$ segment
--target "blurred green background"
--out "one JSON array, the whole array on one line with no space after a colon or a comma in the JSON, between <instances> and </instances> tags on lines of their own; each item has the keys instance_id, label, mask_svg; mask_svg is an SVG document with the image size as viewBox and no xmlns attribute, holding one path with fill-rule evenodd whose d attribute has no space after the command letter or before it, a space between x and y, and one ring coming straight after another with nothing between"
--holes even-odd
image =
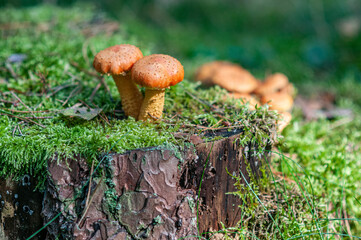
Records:
<instances>
[{"instance_id":1,"label":"blurred green background","mask_svg":"<svg viewBox=\"0 0 361 240\"><path fill-rule=\"evenodd\" d=\"M282 72L289 76L291 81L302 87L305 82L329 83L351 77L360 83L361 76L361 37L360 33L361 25L361 0L294 0L290 1L278 0L260 0L246 1L226 0L222 1L208 0L128 0L118 1L106 0L104 1L93 1L94 11L99 12L93 21L102 21L105 12L121 24L120 28L128 34L137 38L141 45L150 47L151 51L170 54L179 58L187 68L188 78L193 73L196 67L206 61L217 59L224 59L238 63L247 68L258 77L263 78L265 74L278 71ZM80 2L73 0L14 0L10 1L0 0L1 6L22 7L30 7L40 4L55 4L65 7L69 7Z\"/></svg>"}]
</instances>

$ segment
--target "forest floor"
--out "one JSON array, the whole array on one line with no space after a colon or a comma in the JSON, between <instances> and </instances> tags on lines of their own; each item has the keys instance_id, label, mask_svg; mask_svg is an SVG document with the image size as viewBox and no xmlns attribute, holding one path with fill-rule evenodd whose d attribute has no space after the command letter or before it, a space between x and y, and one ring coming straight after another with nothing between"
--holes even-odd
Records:
<instances>
[{"instance_id":1,"label":"forest floor","mask_svg":"<svg viewBox=\"0 0 361 240\"><path fill-rule=\"evenodd\" d=\"M297 15L303 6L291 7L288 12L278 12L273 8L254 17L252 8L234 9L222 23L210 21L201 14L191 23L182 13L191 11L186 4L173 9L174 18L171 26L160 27L163 21L148 21L147 16L139 20L129 13L115 14L116 7L107 13L88 4L63 8L47 5L21 9L5 8L0 11L0 177L17 177L29 172L40 177L40 188L46 178L42 178L47 158L56 152L68 156L75 153L84 155L89 159L96 159L99 152L115 151L120 152L131 149L161 145L176 145L180 143L171 135L187 124L189 131L201 131L204 126L216 129L241 122L252 125L256 119L264 119L263 125L275 118L275 114L262 108L252 112L235 101L223 103L224 90L218 87L207 89L192 81L195 70L204 62L220 59L236 62L248 69L259 79L264 79L265 73L284 72L298 89L291 123L284 131L273 151L273 156L269 168L271 174L260 184L239 185L238 195L249 203L241 207L244 213L241 221L235 227L223 229L221 236L232 239L236 236L245 239L320 239L361 238L361 128L360 33L350 34L338 20L343 15L334 9L336 17L324 21ZM145 55L158 52L172 55L178 58L185 66L186 80L166 93L165 123L156 125L139 123L131 119L124 119L122 112L118 111L120 102L112 77L97 75L91 67L93 57L99 50L121 42L138 45ZM232 21L238 10L243 13L243 18L237 24ZM257 126L255 138L265 136L262 127ZM87 113L75 118L80 107L85 108ZM128 137L118 142L119 137L125 133ZM279 24L287 18L291 18L287 24ZM215 11L210 3L208 11ZM240 24L242 31L235 33ZM178 18L183 20L182 25L177 22ZM168 16L161 15L169 22Z\"/></svg>"}]
</instances>

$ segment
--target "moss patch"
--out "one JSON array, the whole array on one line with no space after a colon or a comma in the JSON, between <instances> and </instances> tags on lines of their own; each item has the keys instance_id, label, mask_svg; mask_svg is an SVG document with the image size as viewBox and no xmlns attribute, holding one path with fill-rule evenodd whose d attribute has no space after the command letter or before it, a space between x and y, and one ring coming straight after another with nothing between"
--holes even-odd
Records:
<instances>
[{"instance_id":1,"label":"moss patch","mask_svg":"<svg viewBox=\"0 0 361 240\"><path fill-rule=\"evenodd\" d=\"M91 67L93 57L99 50L115 44L126 43L138 45L137 41L122 31L122 25L110 21L87 5L67 9L47 6L18 10L9 8L1 10L0 21L3 27L0 44L0 115L0 178L12 175L16 177L27 174L39 177L40 182L44 181L47 159L56 153L65 157L79 154L90 161L96 159L102 153L110 151L119 153L134 149L155 146L182 146L184 141L173 136L174 131L192 134L209 133L221 129L231 131L240 127L246 132L241 142L258 141L269 137L276 115L263 107L251 112L239 100L224 100L225 91L219 88L204 89L198 84L186 80L166 92L166 101L164 119L162 123L153 124L137 122L132 119L126 119L121 109L119 96L112 78L104 75L105 82L109 87L110 93L102 86L93 94L99 82L99 77ZM61 111L80 103L89 108L102 108L102 112L96 117L89 121L74 117L62 116ZM140 46L145 55L150 53L148 46ZM118 142L119 138L126 133L127 137ZM111 23L116 27L110 28Z\"/></svg>"}]
</instances>

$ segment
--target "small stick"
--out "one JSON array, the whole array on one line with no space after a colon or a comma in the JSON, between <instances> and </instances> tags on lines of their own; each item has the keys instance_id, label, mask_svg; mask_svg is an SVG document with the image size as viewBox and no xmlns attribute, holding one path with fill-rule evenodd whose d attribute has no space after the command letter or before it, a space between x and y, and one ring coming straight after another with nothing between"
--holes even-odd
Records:
<instances>
[{"instance_id":1,"label":"small stick","mask_svg":"<svg viewBox=\"0 0 361 240\"><path fill-rule=\"evenodd\" d=\"M86 69L81 68L78 63L74 62L71 62L70 64L81 71L82 71L87 74L91 76L96 77L99 81L100 79L100 81L105 88L106 90L109 94L112 101L114 100L112 99L110 90L103 77L96 73L97 72L90 71Z\"/></svg>"},{"instance_id":2,"label":"small stick","mask_svg":"<svg viewBox=\"0 0 361 240\"><path fill-rule=\"evenodd\" d=\"M14 137L17 127L17 125L16 125L13 130L12 135L12 137Z\"/></svg>"},{"instance_id":3,"label":"small stick","mask_svg":"<svg viewBox=\"0 0 361 240\"><path fill-rule=\"evenodd\" d=\"M18 129L21 136L24 136L21 130L20 125L22 123L21 121L18 125Z\"/></svg>"},{"instance_id":4,"label":"small stick","mask_svg":"<svg viewBox=\"0 0 361 240\"><path fill-rule=\"evenodd\" d=\"M92 162L90 174L89 185L88 189L87 198L85 205L85 207L87 207L89 203L90 194L91 190L92 177L94 169L94 159Z\"/></svg>"},{"instance_id":5,"label":"small stick","mask_svg":"<svg viewBox=\"0 0 361 240\"><path fill-rule=\"evenodd\" d=\"M29 107L24 103L22 101L12 90L11 93L24 107L25 105L25 109L26 107L34 117L36 117L30 108L31 107Z\"/></svg>"},{"instance_id":6,"label":"small stick","mask_svg":"<svg viewBox=\"0 0 361 240\"><path fill-rule=\"evenodd\" d=\"M188 124L184 124L181 126L190 127L195 127L199 128L203 130L225 130L229 129L240 128L240 126L236 126L224 127L215 128L211 127L207 127L200 125ZM168 124L174 126L177 124L170 124L170 123Z\"/></svg>"},{"instance_id":7,"label":"small stick","mask_svg":"<svg viewBox=\"0 0 361 240\"><path fill-rule=\"evenodd\" d=\"M0 100L0 101L6 103L10 103L14 105L17 103L14 102L1 99Z\"/></svg>"},{"instance_id":8,"label":"small stick","mask_svg":"<svg viewBox=\"0 0 361 240\"><path fill-rule=\"evenodd\" d=\"M4 108L0 108L0 110L4 110L13 112L22 113L30 113L28 112L37 113L41 113L50 112L50 110L34 111L23 111L11 109Z\"/></svg>"},{"instance_id":9,"label":"small stick","mask_svg":"<svg viewBox=\"0 0 361 240\"><path fill-rule=\"evenodd\" d=\"M66 88L73 86L77 86L79 84L66 84L68 85L59 86L53 89L56 89L54 92L50 93L45 97L48 98L54 95L58 92Z\"/></svg>"},{"instance_id":10,"label":"small stick","mask_svg":"<svg viewBox=\"0 0 361 240\"><path fill-rule=\"evenodd\" d=\"M0 113L0 115L3 115L16 118L20 119L24 121L33 123L41 127L46 128L45 126L34 121L33 120L24 118L17 116L5 113Z\"/></svg>"},{"instance_id":11,"label":"small stick","mask_svg":"<svg viewBox=\"0 0 361 240\"><path fill-rule=\"evenodd\" d=\"M351 228L350 227L349 220L345 220L348 218L346 208L346 200L344 196L342 203L343 207L343 214L345 219L344 222L345 226L346 224L346 229L349 236L351 240L353 239L352 236Z\"/></svg>"},{"instance_id":12,"label":"small stick","mask_svg":"<svg viewBox=\"0 0 361 240\"><path fill-rule=\"evenodd\" d=\"M194 99L199 102L209 107L213 110L216 111L220 111L220 109L210 104L206 101L199 98L188 91L185 91L186 95L187 94Z\"/></svg>"},{"instance_id":13,"label":"small stick","mask_svg":"<svg viewBox=\"0 0 361 240\"><path fill-rule=\"evenodd\" d=\"M68 97L64 102L62 105L63 107L70 99L71 98L77 93L78 93L81 88L81 86L76 86L78 87L74 88Z\"/></svg>"},{"instance_id":14,"label":"small stick","mask_svg":"<svg viewBox=\"0 0 361 240\"><path fill-rule=\"evenodd\" d=\"M37 117L24 117L27 119L51 119L55 117L52 116L41 116Z\"/></svg>"},{"instance_id":15,"label":"small stick","mask_svg":"<svg viewBox=\"0 0 361 240\"><path fill-rule=\"evenodd\" d=\"M6 67L11 74L14 79L17 79L18 77L18 76L13 69L10 63L7 62L5 65L6 65Z\"/></svg>"},{"instance_id":16,"label":"small stick","mask_svg":"<svg viewBox=\"0 0 361 240\"><path fill-rule=\"evenodd\" d=\"M90 97L89 96L89 101L92 102L93 102L93 99L95 95L99 89L101 87L102 83L98 83L96 87L94 89Z\"/></svg>"},{"instance_id":17,"label":"small stick","mask_svg":"<svg viewBox=\"0 0 361 240\"><path fill-rule=\"evenodd\" d=\"M94 196L103 179L104 175L102 175L102 176L94 191L93 190L93 195L91 197L89 201L89 203L86 208L80 220L79 219L79 224L77 225L82 225L82 221L87 213L88 211Z\"/></svg>"}]
</instances>

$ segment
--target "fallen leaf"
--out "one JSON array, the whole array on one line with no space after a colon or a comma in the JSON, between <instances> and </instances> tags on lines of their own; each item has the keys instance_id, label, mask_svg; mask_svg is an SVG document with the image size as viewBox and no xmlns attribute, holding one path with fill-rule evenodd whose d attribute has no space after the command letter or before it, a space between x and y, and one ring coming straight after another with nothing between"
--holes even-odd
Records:
<instances>
[{"instance_id":1,"label":"fallen leaf","mask_svg":"<svg viewBox=\"0 0 361 240\"><path fill-rule=\"evenodd\" d=\"M65 116L75 117L79 117L84 119L86 120L90 120L97 116L102 110L102 108L94 108L82 107L80 106L83 104L79 103L71 107L63 110L59 112Z\"/></svg>"}]
</instances>

